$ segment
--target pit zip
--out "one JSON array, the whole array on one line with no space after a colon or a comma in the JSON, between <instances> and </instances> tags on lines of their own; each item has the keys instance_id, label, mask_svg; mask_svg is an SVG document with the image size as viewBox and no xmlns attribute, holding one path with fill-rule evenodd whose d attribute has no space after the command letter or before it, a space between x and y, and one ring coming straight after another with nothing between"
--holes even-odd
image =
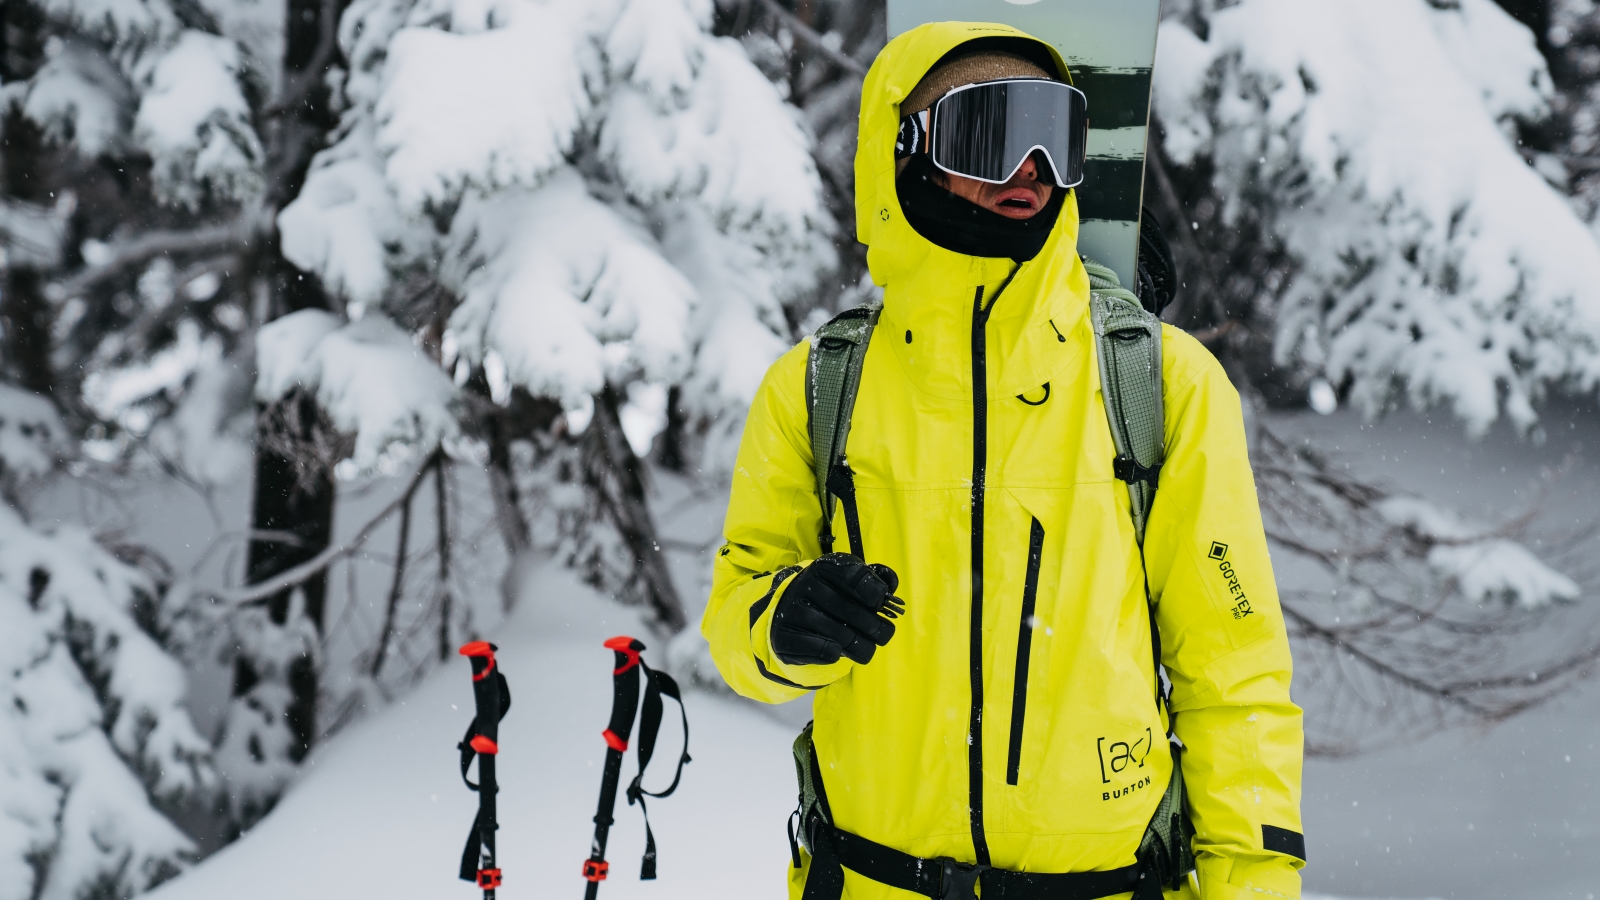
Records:
<instances>
[{"instance_id":1,"label":"pit zip","mask_svg":"<svg viewBox=\"0 0 1600 900\"><path fill-rule=\"evenodd\" d=\"M1020 263L998 287L988 304L984 304L984 288L980 284L975 291L972 328L973 462L971 505L971 589L969 668L971 702L968 743L969 771L969 810L975 860L978 865L990 866L990 855L986 840L983 811L983 645L982 638L983 616L984 510L987 454L987 390L986 325L994 307L1021 267Z\"/></svg>"},{"instance_id":2,"label":"pit zip","mask_svg":"<svg viewBox=\"0 0 1600 900\"><path fill-rule=\"evenodd\" d=\"M1019 781L1031 649L1038 584L1045 533L1039 519L1033 518L1031 527L1028 558L1020 619L1007 772L1007 785L1016 786Z\"/></svg>"}]
</instances>

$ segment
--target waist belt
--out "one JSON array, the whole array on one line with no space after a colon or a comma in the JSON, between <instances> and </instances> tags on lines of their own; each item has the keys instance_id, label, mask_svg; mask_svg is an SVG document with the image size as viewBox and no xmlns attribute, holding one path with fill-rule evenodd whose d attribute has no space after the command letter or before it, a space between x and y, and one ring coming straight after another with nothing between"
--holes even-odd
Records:
<instances>
[{"instance_id":1,"label":"waist belt","mask_svg":"<svg viewBox=\"0 0 1600 900\"><path fill-rule=\"evenodd\" d=\"M982 900L1092 900L1134 891L1135 900L1160 900L1162 893L1158 878L1138 863L1107 871L1064 873L1021 872L959 862L949 857L922 859L839 829L817 817L809 824L814 852L802 900L837 900L843 892L843 867L885 885L938 900L976 900L976 887L982 885Z\"/></svg>"}]
</instances>

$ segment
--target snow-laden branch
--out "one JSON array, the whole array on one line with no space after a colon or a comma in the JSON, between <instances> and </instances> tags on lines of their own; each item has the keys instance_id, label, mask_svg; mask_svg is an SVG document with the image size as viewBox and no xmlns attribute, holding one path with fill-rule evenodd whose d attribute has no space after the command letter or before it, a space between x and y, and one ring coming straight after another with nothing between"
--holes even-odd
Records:
<instances>
[{"instance_id":1,"label":"snow-laden branch","mask_svg":"<svg viewBox=\"0 0 1600 900\"><path fill-rule=\"evenodd\" d=\"M814 48L836 65L848 72L863 78L867 71L867 67L828 42L824 36L799 19L795 14L774 0L757 0L766 11L781 21L796 36Z\"/></svg>"},{"instance_id":2,"label":"snow-laden branch","mask_svg":"<svg viewBox=\"0 0 1600 900\"><path fill-rule=\"evenodd\" d=\"M1588 391L1600 384L1600 308L1593 291L1600 278L1600 243L1567 203L1523 158L1511 137L1517 122L1537 121L1549 113L1551 77L1530 33L1490 0L1465 0L1449 5L1358 0L1337 4L1308 4L1284 0L1244 0L1202 15L1204 27L1193 31L1175 18L1161 26L1154 98L1166 159L1192 172L1208 172L1220 212L1184 218L1216 230L1259 227L1291 264L1281 287L1243 299L1273 324L1275 364L1340 386L1348 403L1373 416L1402 403L1449 406L1476 435L1503 416L1521 429L1534 426L1538 402L1553 389Z\"/></svg>"},{"instance_id":3,"label":"snow-laden branch","mask_svg":"<svg viewBox=\"0 0 1600 900\"><path fill-rule=\"evenodd\" d=\"M0 197L0 246L5 252L4 266L14 268L49 269L59 264L65 239L68 221L75 207L75 202L70 194L64 194L59 202L51 206L30 203L10 198Z\"/></svg>"},{"instance_id":4,"label":"snow-laden branch","mask_svg":"<svg viewBox=\"0 0 1600 900\"><path fill-rule=\"evenodd\" d=\"M271 227L271 217L257 211L247 213L232 221L193 229L152 231L110 245L105 259L52 286L51 293L63 299L83 295L109 280L128 274L156 257L178 254L197 255L248 249Z\"/></svg>"}]
</instances>

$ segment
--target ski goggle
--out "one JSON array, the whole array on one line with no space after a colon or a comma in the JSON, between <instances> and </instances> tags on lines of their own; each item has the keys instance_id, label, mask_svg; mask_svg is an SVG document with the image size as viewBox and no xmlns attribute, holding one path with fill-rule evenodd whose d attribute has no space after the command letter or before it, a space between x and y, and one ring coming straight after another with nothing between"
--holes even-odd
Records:
<instances>
[{"instance_id":1,"label":"ski goggle","mask_svg":"<svg viewBox=\"0 0 1600 900\"><path fill-rule=\"evenodd\" d=\"M929 108L902 118L896 146L896 159L907 158L919 152L927 152L936 167L948 173L995 184L1007 183L1033 151L1042 151L1050 165L1056 185L1069 189L1082 183L1088 121L1086 95L1069 84L1043 79L1009 79L962 86L949 91Z\"/></svg>"}]
</instances>

